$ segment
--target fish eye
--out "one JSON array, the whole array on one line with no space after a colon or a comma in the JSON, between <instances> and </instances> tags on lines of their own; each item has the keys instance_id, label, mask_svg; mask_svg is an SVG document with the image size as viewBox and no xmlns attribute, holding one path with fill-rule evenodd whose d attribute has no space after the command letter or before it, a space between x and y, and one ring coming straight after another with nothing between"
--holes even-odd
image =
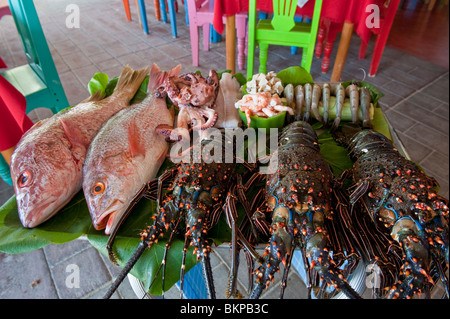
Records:
<instances>
[{"instance_id":1,"label":"fish eye","mask_svg":"<svg viewBox=\"0 0 450 319\"><path fill-rule=\"evenodd\" d=\"M23 187L31 183L32 177L30 172L29 171L25 171L19 176L18 181L18 185L19 187Z\"/></svg>"},{"instance_id":2,"label":"fish eye","mask_svg":"<svg viewBox=\"0 0 450 319\"><path fill-rule=\"evenodd\" d=\"M105 189L105 185L101 182L99 182L95 184L92 190L92 193L96 195L99 194L103 193Z\"/></svg>"}]
</instances>

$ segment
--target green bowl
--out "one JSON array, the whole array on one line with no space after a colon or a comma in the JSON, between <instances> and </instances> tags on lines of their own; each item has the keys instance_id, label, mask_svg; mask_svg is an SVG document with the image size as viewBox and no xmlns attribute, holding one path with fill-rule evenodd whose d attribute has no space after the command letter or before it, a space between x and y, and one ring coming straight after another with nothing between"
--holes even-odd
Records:
<instances>
[{"instance_id":1,"label":"green bowl","mask_svg":"<svg viewBox=\"0 0 450 319\"><path fill-rule=\"evenodd\" d=\"M285 119L286 115L286 110L285 112L281 112L281 113L272 117L267 118L256 116L250 116L251 120L250 127L253 128L260 129L281 128L284 126ZM240 110L239 109L239 113L241 118L245 125L245 126L249 126L247 124L247 119L245 113Z\"/></svg>"}]
</instances>

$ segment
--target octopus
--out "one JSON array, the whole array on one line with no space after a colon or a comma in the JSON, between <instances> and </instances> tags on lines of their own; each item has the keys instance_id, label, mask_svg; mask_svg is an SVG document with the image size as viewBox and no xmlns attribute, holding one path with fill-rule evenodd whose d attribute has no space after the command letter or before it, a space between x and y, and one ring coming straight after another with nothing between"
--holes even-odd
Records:
<instances>
[{"instance_id":1,"label":"octopus","mask_svg":"<svg viewBox=\"0 0 450 319\"><path fill-rule=\"evenodd\" d=\"M204 78L201 74L193 73L188 73L177 76L170 76L156 91L156 96L161 97L168 96L174 105L178 106L179 110L177 121L177 127L188 130L205 130L214 126L217 120L218 116L214 109L217 96L219 89L219 77L215 70L210 70L208 78ZM162 125L157 128L159 133L164 135L172 140L180 140L183 134L173 134L174 130L171 126Z\"/></svg>"}]
</instances>

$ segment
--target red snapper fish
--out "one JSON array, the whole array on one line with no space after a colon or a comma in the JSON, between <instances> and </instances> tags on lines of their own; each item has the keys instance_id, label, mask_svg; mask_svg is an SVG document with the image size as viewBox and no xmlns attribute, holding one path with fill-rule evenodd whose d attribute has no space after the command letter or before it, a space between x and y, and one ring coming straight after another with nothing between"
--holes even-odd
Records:
<instances>
[{"instance_id":1,"label":"red snapper fish","mask_svg":"<svg viewBox=\"0 0 450 319\"><path fill-rule=\"evenodd\" d=\"M111 96L104 98L104 94L98 91L87 99L75 106L37 123L24 134L18 144L11 158L11 172L17 203L19 217L23 226L29 228L36 227L53 216L71 200L75 194L81 190L82 182L82 167L84 163L88 146L105 122L119 111L129 106L131 100L148 74L149 68L136 71L126 65L121 74L116 87Z\"/></svg>"},{"instance_id":2,"label":"red snapper fish","mask_svg":"<svg viewBox=\"0 0 450 319\"><path fill-rule=\"evenodd\" d=\"M179 76L181 65L168 72L162 72L154 63L150 71L149 86L149 93L143 101L119 112L104 125L89 147L83 171L83 189L95 230L105 229L105 234L109 235L120 223L132 199L145 183L156 177L158 171L165 159L169 149L169 145L164 136L159 134L156 129L159 125L173 126L174 118L173 111L168 109L165 98L156 98L155 91L169 76Z\"/></svg>"}]
</instances>

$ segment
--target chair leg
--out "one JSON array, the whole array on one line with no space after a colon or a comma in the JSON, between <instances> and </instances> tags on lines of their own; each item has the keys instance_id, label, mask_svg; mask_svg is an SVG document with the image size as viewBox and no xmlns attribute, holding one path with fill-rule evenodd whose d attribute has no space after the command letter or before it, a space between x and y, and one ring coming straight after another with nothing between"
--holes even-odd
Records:
<instances>
[{"instance_id":1,"label":"chair leg","mask_svg":"<svg viewBox=\"0 0 450 319\"><path fill-rule=\"evenodd\" d=\"M187 1L184 1L185 9L185 20L187 25L189 25L189 18L188 5Z\"/></svg>"},{"instance_id":2,"label":"chair leg","mask_svg":"<svg viewBox=\"0 0 450 319\"><path fill-rule=\"evenodd\" d=\"M209 41L210 29L210 25L211 24L207 23L202 26L203 36L203 50L205 51L209 51Z\"/></svg>"},{"instance_id":3,"label":"chair leg","mask_svg":"<svg viewBox=\"0 0 450 319\"><path fill-rule=\"evenodd\" d=\"M375 45L372 60L369 71L369 76L371 77L375 76L381 59L381 57L391 29L400 1L401 0L391 0L390 4L385 17L384 22L382 26Z\"/></svg>"},{"instance_id":4,"label":"chair leg","mask_svg":"<svg viewBox=\"0 0 450 319\"><path fill-rule=\"evenodd\" d=\"M241 17L237 18L236 19L237 42L238 52L238 66L240 70L244 70L245 58L245 46L247 29L246 24L246 18L239 18Z\"/></svg>"},{"instance_id":5,"label":"chair leg","mask_svg":"<svg viewBox=\"0 0 450 319\"><path fill-rule=\"evenodd\" d=\"M334 39L333 41L328 41L325 43L324 52L324 56L322 62L321 69L323 74L327 73L328 70L330 65L330 58L332 51L334 43Z\"/></svg>"},{"instance_id":6,"label":"chair leg","mask_svg":"<svg viewBox=\"0 0 450 319\"><path fill-rule=\"evenodd\" d=\"M132 20L130 11L129 0L123 0L124 7L126 15L128 21L131 21Z\"/></svg>"},{"instance_id":7,"label":"chair leg","mask_svg":"<svg viewBox=\"0 0 450 319\"><path fill-rule=\"evenodd\" d=\"M160 2L160 7L161 17L164 23L167 23L168 21L166 9L166 5L165 0L159 0Z\"/></svg>"},{"instance_id":8,"label":"chair leg","mask_svg":"<svg viewBox=\"0 0 450 319\"><path fill-rule=\"evenodd\" d=\"M170 18L172 34L175 39L177 36L177 32L176 17L175 4L174 0L169 0L168 2L168 6Z\"/></svg>"},{"instance_id":9,"label":"chair leg","mask_svg":"<svg viewBox=\"0 0 450 319\"><path fill-rule=\"evenodd\" d=\"M310 72L313 58L314 52L314 48L313 46L309 46L308 48L303 47L302 60L302 67L303 67L309 72Z\"/></svg>"},{"instance_id":10,"label":"chair leg","mask_svg":"<svg viewBox=\"0 0 450 319\"><path fill-rule=\"evenodd\" d=\"M362 39L361 41L359 55L359 59L365 59L366 51L367 51L368 43L365 43Z\"/></svg>"},{"instance_id":11,"label":"chair leg","mask_svg":"<svg viewBox=\"0 0 450 319\"><path fill-rule=\"evenodd\" d=\"M199 38L198 27L192 23L194 21L190 21L190 29L191 47L193 66L198 66L199 64Z\"/></svg>"},{"instance_id":12,"label":"chair leg","mask_svg":"<svg viewBox=\"0 0 450 319\"><path fill-rule=\"evenodd\" d=\"M315 49L315 54L317 58L320 58L322 54L323 48L323 44L325 36L326 30L325 22L321 21L318 31L316 48Z\"/></svg>"},{"instance_id":13,"label":"chair leg","mask_svg":"<svg viewBox=\"0 0 450 319\"><path fill-rule=\"evenodd\" d=\"M146 10L144 0L139 0L138 5L139 3L139 9L142 22L143 26L143 29L146 34L149 34L147 19Z\"/></svg>"},{"instance_id":14,"label":"chair leg","mask_svg":"<svg viewBox=\"0 0 450 319\"><path fill-rule=\"evenodd\" d=\"M159 21L161 20L160 5L159 0L154 0L155 12L156 19Z\"/></svg>"},{"instance_id":15,"label":"chair leg","mask_svg":"<svg viewBox=\"0 0 450 319\"><path fill-rule=\"evenodd\" d=\"M259 56L260 64L259 69L259 73L266 73L267 71L267 67L266 67L268 55L268 51L269 45L264 43L259 43L259 47L260 51Z\"/></svg>"}]
</instances>

